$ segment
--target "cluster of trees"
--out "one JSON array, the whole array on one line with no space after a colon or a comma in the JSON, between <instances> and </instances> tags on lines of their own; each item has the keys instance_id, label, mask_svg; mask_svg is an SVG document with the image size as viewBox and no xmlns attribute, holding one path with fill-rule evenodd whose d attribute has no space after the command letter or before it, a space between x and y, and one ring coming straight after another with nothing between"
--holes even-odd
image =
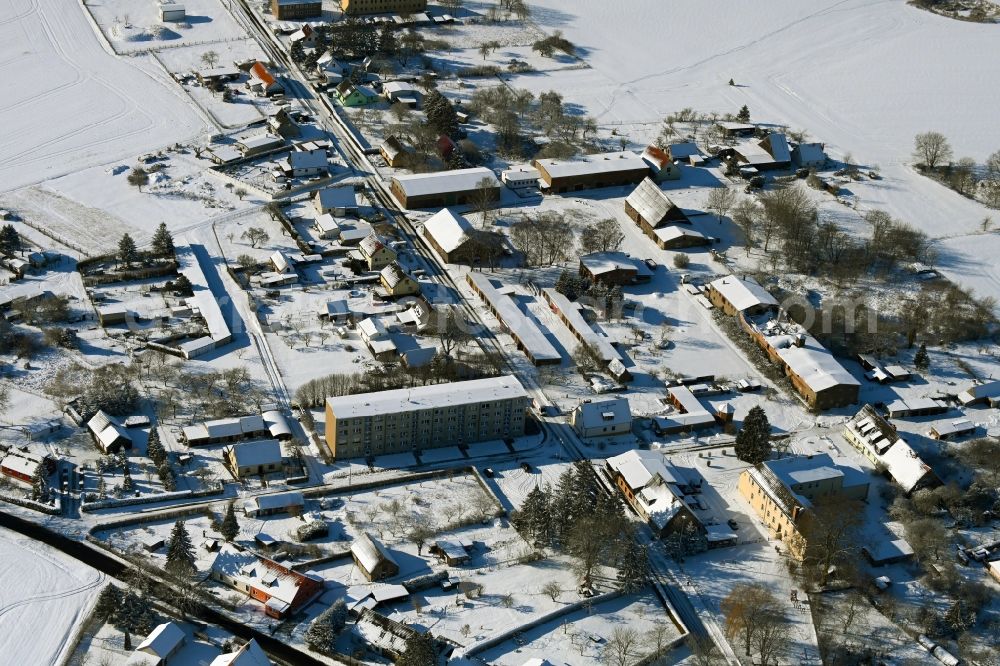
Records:
<instances>
[{"instance_id":1,"label":"cluster of trees","mask_svg":"<svg viewBox=\"0 0 1000 666\"><path fill-rule=\"evenodd\" d=\"M0 228L0 254L6 257L14 256L18 252L22 250L23 246L22 240L19 234L12 224L8 224Z\"/></svg>"},{"instance_id":2,"label":"cluster of trees","mask_svg":"<svg viewBox=\"0 0 1000 666\"><path fill-rule=\"evenodd\" d=\"M575 228L564 212L554 211L542 211L534 220L524 216L510 226L510 240L523 255L525 266L548 266L565 261L575 255Z\"/></svg>"},{"instance_id":3,"label":"cluster of trees","mask_svg":"<svg viewBox=\"0 0 1000 666\"><path fill-rule=\"evenodd\" d=\"M439 134L454 138L458 136L459 125L455 109L451 101L437 90L432 88L425 96L423 100L423 105L428 125Z\"/></svg>"},{"instance_id":4,"label":"cluster of trees","mask_svg":"<svg viewBox=\"0 0 1000 666\"><path fill-rule=\"evenodd\" d=\"M643 586L648 570L647 554L638 540L635 525L626 519L620 500L604 492L593 468L588 461L577 461L562 474L556 487L536 487L530 492L520 510L513 515L513 523L526 539L537 546L553 547L569 553L575 559L574 570L584 585L590 586L602 566L618 568L618 584L628 593Z\"/></svg>"},{"instance_id":5,"label":"cluster of trees","mask_svg":"<svg viewBox=\"0 0 1000 666\"><path fill-rule=\"evenodd\" d=\"M116 260L127 269L136 263L156 258L173 258L175 247L172 235L167 228L165 223L160 223L152 238L151 247L148 252L141 252L132 236L127 233L120 237L115 255Z\"/></svg>"},{"instance_id":6,"label":"cluster of trees","mask_svg":"<svg viewBox=\"0 0 1000 666\"><path fill-rule=\"evenodd\" d=\"M532 49L545 57L552 57L557 50L569 56L575 55L575 45L563 36L562 32L557 30L551 35L536 41L532 44Z\"/></svg>"},{"instance_id":7,"label":"cluster of trees","mask_svg":"<svg viewBox=\"0 0 1000 666\"><path fill-rule=\"evenodd\" d=\"M789 644L789 621L779 600L765 585L758 583L740 583L735 586L722 602L720 606L725 618L725 630L727 638L739 641L743 644L747 658L756 653L757 663L767 666L771 664L778 664Z\"/></svg>"},{"instance_id":8,"label":"cluster of trees","mask_svg":"<svg viewBox=\"0 0 1000 666\"><path fill-rule=\"evenodd\" d=\"M68 297L64 295L47 294L27 302L17 303L10 309L19 316L20 325L14 323L8 319L0 320L0 354L14 353L18 358L31 359L46 346L57 346L69 349L75 348L77 343L77 335L75 330L57 325L68 322L71 316L71 310ZM43 329L41 338L26 326L35 326Z\"/></svg>"},{"instance_id":9,"label":"cluster of trees","mask_svg":"<svg viewBox=\"0 0 1000 666\"><path fill-rule=\"evenodd\" d=\"M941 180L958 192L968 197L980 199L990 207L1000 208L1000 149L989 156L984 165L980 166L973 158L965 157L954 161L954 152L947 138L939 132L930 131L916 135L914 142L914 158L918 166L926 172Z\"/></svg>"},{"instance_id":10,"label":"cluster of trees","mask_svg":"<svg viewBox=\"0 0 1000 666\"><path fill-rule=\"evenodd\" d=\"M564 269L557 278L555 289L571 300L578 301L596 310L602 318L608 320L621 318L624 301L624 294L622 288L618 285L609 286L600 282L592 283L586 278L575 272ZM574 357L582 371L586 371L583 367L591 364L582 359L591 358L597 366L603 364L598 353L585 345L581 345Z\"/></svg>"},{"instance_id":11,"label":"cluster of trees","mask_svg":"<svg viewBox=\"0 0 1000 666\"><path fill-rule=\"evenodd\" d=\"M305 635L306 644L312 650L325 654L335 653L335 646L337 638L346 625L348 614L347 608L343 599L338 599L310 623Z\"/></svg>"},{"instance_id":12,"label":"cluster of trees","mask_svg":"<svg viewBox=\"0 0 1000 666\"><path fill-rule=\"evenodd\" d=\"M163 446L158 432L158 428L154 426L150 431L147 443L147 455L152 461L156 468L157 474L162 483L165 490L173 492L176 488L176 479L174 471L168 459L167 452Z\"/></svg>"},{"instance_id":13,"label":"cluster of trees","mask_svg":"<svg viewBox=\"0 0 1000 666\"><path fill-rule=\"evenodd\" d=\"M147 634L156 626L157 618L153 611L148 594L149 583L145 576L132 575L128 585L124 590L112 584L105 586L102 590L95 605L93 613L94 617L101 621L110 622L125 635L125 650L131 650L131 634Z\"/></svg>"}]
</instances>

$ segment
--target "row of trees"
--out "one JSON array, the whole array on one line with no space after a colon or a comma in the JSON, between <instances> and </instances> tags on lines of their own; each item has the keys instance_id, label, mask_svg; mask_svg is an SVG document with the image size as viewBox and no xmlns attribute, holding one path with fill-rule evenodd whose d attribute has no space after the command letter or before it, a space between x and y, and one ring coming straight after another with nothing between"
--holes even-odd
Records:
<instances>
[{"instance_id":1,"label":"row of trees","mask_svg":"<svg viewBox=\"0 0 1000 666\"><path fill-rule=\"evenodd\" d=\"M154 426L150 430L147 445L147 455L152 461L156 468L158 476L166 491L174 491L176 488L176 479L174 471L168 459L167 453L160 440L158 428Z\"/></svg>"},{"instance_id":2,"label":"row of trees","mask_svg":"<svg viewBox=\"0 0 1000 666\"><path fill-rule=\"evenodd\" d=\"M537 546L553 547L569 553L575 560L574 570L583 585L591 586L600 567L614 567L618 569L618 583L623 590L630 592L640 588L644 583L649 568L645 549L639 542L635 526L625 517L622 505L618 499L605 493L592 466L586 461L577 461L562 474L555 488L537 486L530 492L521 508L513 515L513 523L525 538Z\"/></svg>"},{"instance_id":3,"label":"row of trees","mask_svg":"<svg viewBox=\"0 0 1000 666\"><path fill-rule=\"evenodd\" d=\"M930 131L916 135L914 142L914 158L918 167L942 180L954 189L966 196L980 199L990 207L1000 208L1000 149L990 155L981 167L973 158L965 157L954 161L954 151L947 138L939 132Z\"/></svg>"}]
</instances>

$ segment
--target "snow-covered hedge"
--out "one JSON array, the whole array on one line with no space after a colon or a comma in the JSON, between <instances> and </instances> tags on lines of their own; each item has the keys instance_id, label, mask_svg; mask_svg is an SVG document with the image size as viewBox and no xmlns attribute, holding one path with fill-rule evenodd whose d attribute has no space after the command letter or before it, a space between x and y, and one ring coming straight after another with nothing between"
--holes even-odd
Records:
<instances>
[{"instance_id":1,"label":"snow-covered hedge","mask_svg":"<svg viewBox=\"0 0 1000 666\"><path fill-rule=\"evenodd\" d=\"M0 494L0 500L50 515L59 515L63 512L59 506L53 506L25 498L21 498L5 494Z\"/></svg>"},{"instance_id":2,"label":"snow-covered hedge","mask_svg":"<svg viewBox=\"0 0 1000 666\"><path fill-rule=\"evenodd\" d=\"M81 504L81 512L88 512L108 508L128 506L185 498L194 498L222 494L224 490L224 484L220 483L218 487L195 491L188 490L169 492L126 498L109 498L92 502L85 502Z\"/></svg>"}]
</instances>

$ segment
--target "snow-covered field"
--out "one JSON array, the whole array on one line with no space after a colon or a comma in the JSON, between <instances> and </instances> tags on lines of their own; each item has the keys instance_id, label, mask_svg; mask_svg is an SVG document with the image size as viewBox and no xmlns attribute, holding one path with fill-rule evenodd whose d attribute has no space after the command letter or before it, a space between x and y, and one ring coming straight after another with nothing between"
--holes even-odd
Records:
<instances>
[{"instance_id":1,"label":"snow-covered field","mask_svg":"<svg viewBox=\"0 0 1000 666\"><path fill-rule=\"evenodd\" d=\"M781 123L805 131L838 158L850 153L859 164L880 165L884 179L857 186L861 208L884 208L935 237L974 232L989 210L918 175L908 165L916 132L938 130L950 138L957 157L966 155L981 160L1000 147L1000 128L995 121L1000 88L987 84L1000 78L1000 58L996 58L997 26L956 21L912 8L902 0L779 0L766 3L733 3L722 0L634 0L626 6L594 0L583 0L569 5L559 0L535 0L534 18L546 31L560 30L579 47L590 69L512 77L509 84L538 92L553 88L594 117L604 129L616 127L636 143L655 138L664 115L688 106L706 112L734 113L746 103L755 121ZM939 262L947 274L983 295L1000 293L1000 277L993 271L984 272L978 257L1000 247L996 234L966 242L944 242Z\"/></svg>"},{"instance_id":2,"label":"snow-covered field","mask_svg":"<svg viewBox=\"0 0 1000 666\"><path fill-rule=\"evenodd\" d=\"M0 144L0 189L5 191L115 159L121 159L176 141L191 139L207 126L183 94L169 79L167 73L149 56L120 59L109 53L101 44L81 6L58 0L0 0L0 72L8 86L0 107L5 139Z\"/></svg>"},{"instance_id":3,"label":"snow-covered field","mask_svg":"<svg viewBox=\"0 0 1000 666\"><path fill-rule=\"evenodd\" d=\"M6 664L54 664L59 662L78 628L86 618L89 606L96 597L105 576L97 571L69 559L42 544L0 527L0 591L0 651Z\"/></svg>"}]
</instances>

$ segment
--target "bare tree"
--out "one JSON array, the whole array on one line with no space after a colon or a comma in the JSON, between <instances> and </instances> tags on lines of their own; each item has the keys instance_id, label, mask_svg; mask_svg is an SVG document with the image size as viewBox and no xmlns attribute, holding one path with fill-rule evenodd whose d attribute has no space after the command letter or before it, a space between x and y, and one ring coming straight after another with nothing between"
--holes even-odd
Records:
<instances>
[{"instance_id":1,"label":"bare tree","mask_svg":"<svg viewBox=\"0 0 1000 666\"><path fill-rule=\"evenodd\" d=\"M778 601L770 590L758 583L746 584L747 583L736 584L721 604L721 609L725 617L725 630L728 638L740 638L745 648L746 656L751 656L751 650L757 643L764 626L771 617L783 617ZM771 640L770 631L767 640Z\"/></svg>"},{"instance_id":2,"label":"bare tree","mask_svg":"<svg viewBox=\"0 0 1000 666\"><path fill-rule=\"evenodd\" d=\"M496 185L496 181L492 178L483 178L477 183L476 188L471 197L470 203L474 212L481 216L481 228L486 229L495 217L497 205L499 201L499 194Z\"/></svg>"},{"instance_id":3,"label":"bare tree","mask_svg":"<svg viewBox=\"0 0 1000 666\"><path fill-rule=\"evenodd\" d=\"M202 54L201 58L201 62L207 67L211 69L215 67L219 60L219 54L213 50L209 50Z\"/></svg>"},{"instance_id":4,"label":"bare tree","mask_svg":"<svg viewBox=\"0 0 1000 666\"><path fill-rule=\"evenodd\" d=\"M733 207L736 202L737 196L736 191L728 187L725 186L712 189L708 197L706 205L706 209L716 214L719 223L721 224L722 220Z\"/></svg>"},{"instance_id":5,"label":"bare tree","mask_svg":"<svg viewBox=\"0 0 1000 666\"><path fill-rule=\"evenodd\" d=\"M602 660L611 666L627 666L639 655L640 635L634 628L622 626L614 629L603 650Z\"/></svg>"},{"instance_id":6,"label":"bare tree","mask_svg":"<svg viewBox=\"0 0 1000 666\"><path fill-rule=\"evenodd\" d=\"M270 237L265 229L258 227L249 227L241 236L241 238L248 241L251 245L251 247L255 248L268 241Z\"/></svg>"},{"instance_id":7,"label":"bare tree","mask_svg":"<svg viewBox=\"0 0 1000 666\"><path fill-rule=\"evenodd\" d=\"M810 512L804 518L804 531L806 538L806 552L807 570L812 572L812 579L822 587L827 584L833 565L847 562L858 553L858 531L863 520L863 506L861 502L840 496L829 496L816 499Z\"/></svg>"},{"instance_id":8,"label":"bare tree","mask_svg":"<svg viewBox=\"0 0 1000 666\"><path fill-rule=\"evenodd\" d=\"M556 602L562 591L562 589L556 581L549 581L541 588L541 592L547 596L549 596L553 602Z\"/></svg>"},{"instance_id":9,"label":"bare tree","mask_svg":"<svg viewBox=\"0 0 1000 666\"><path fill-rule=\"evenodd\" d=\"M607 218L594 223L584 228L581 237L581 249L583 253L614 251L618 250L625 237L618 222L612 218Z\"/></svg>"},{"instance_id":10,"label":"bare tree","mask_svg":"<svg viewBox=\"0 0 1000 666\"><path fill-rule=\"evenodd\" d=\"M914 156L923 167L932 170L951 159L953 155L952 149L946 137L938 132L930 131L916 135Z\"/></svg>"},{"instance_id":11,"label":"bare tree","mask_svg":"<svg viewBox=\"0 0 1000 666\"><path fill-rule=\"evenodd\" d=\"M450 360L454 351L462 348L473 341L472 327L464 318L460 317L455 307L445 306L432 313L426 333L437 338L441 352L446 358Z\"/></svg>"}]
</instances>

